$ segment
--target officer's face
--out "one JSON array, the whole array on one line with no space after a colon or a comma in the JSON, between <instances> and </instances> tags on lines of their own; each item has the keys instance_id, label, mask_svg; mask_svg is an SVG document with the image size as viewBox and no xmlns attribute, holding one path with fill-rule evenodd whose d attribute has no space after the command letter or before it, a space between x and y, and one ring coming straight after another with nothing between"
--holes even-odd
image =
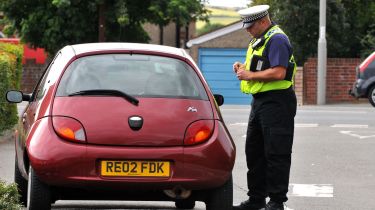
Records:
<instances>
[{"instance_id":1,"label":"officer's face","mask_svg":"<svg viewBox=\"0 0 375 210\"><path fill-rule=\"evenodd\" d=\"M260 20L258 20L254 22L254 24L247 28L246 29L249 34L250 32L250 35L256 38L258 38L258 36L260 36L262 32L259 30L261 29L260 26Z\"/></svg>"}]
</instances>

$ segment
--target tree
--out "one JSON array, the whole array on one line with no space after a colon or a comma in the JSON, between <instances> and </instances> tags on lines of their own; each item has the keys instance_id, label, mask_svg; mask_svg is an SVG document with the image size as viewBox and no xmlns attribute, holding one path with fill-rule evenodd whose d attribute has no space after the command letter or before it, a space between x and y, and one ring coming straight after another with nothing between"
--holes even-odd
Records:
<instances>
[{"instance_id":1,"label":"tree","mask_svg":"<svg viewBox=\"0 0 375 210\"><path fill-rule=\"evenodd\" d=\"M155 17L151 19L150 22L158 25L159 27L159 44L161 44L161 46L164 42L163 38L164 36L164 32L163 28L169 24L171 20L171 18L167 13L168 4L169 0L159 0L157 1L153 1L150 6L149 9L149 10L154 16Z\"/></svg>"},{"instance_id":2,"label":"tree","mask_svg":"<svg viewBox=\"0 0 375 210\"><path fill-rule=\"evenodd\" d=\"M176 47L180 47L180 27L183 26L188 26L191 21L195 21L200 20L208 21L209 16L209 11L205 8L203 4L207 1L205 0L170 0L168 6L166 15L167 14L171 17L171 21L175 22L176 24Z\"/></svg>"},{"instance_id":3,"label":"tree","mask_svg":"<svg viewBox=\"0 0 375 210\"><path fill-rule=\"evenodd\" d=\"M96 42L101 38L101 41L111 41L142 42L144 43L149 41L149 37L142 27L142 23L152 21L160 25L164 25L172 21L180 21L184 23L199 18L203 18L206 11L201 3L202 0L144 0L140 1L128 0L19 0L0 0L0 8L11 22L11 26L16 29L23 42L28 43L32 46L45 48L49 54L54 54L57 50L66 45L79 43Z\"/></svg>"},{"instance_id":4,"label":"tree","mask_svg":"<svg viewBox=\"0 0 375 210\"><path fill-rule=\"evenodd\" d=\"M202 20L208 21L209 11L202 5L208 0L158 0L156 1L152 1L149 11L152 13L153 18L150 19L150 22L158 25L160 33L159 35L160 39L159 43L163 45L163 27L167 26L169 23L174 22L176 23L176 47L180 47L180 28L183 26L188 27L191 21Z\"/></svg>"},{"instance_id":5,"label":"tree","mask_svg":"<svg viewBox=\"0 0 375 210\"><path fill-rule=\"evenodd\" d=\"M349 47L350 45L350 53L355 56L365 58L371 53L375 50L375 41L374 43L375 35L375 25L374 21L375 17L375 2L372 0L340 0L346 9L346 15L349 25L350 30L346 31L345 35L349 37L348 42Z\"/></svg>"},{"instance_id":6,"label":"tree","mask_svg":"<svg viewBox=\"0 0 375 210\"><path fill-rule=\"evenodd\" d=\"M107 26L106 31L106 35L107 41L117 41L136 42L147 43L150 39L148 35L144 30L142 24L147 21L149 21L152 17L148 9L151 4L152 0L133 1L135 0L101 0L106 2L107 8L105 15L106 15L106 22Z\"/></svg>"},{"instance_id":7,"label":"tree","mask_svg":"<svg viewBox=\"0 0 375 210\"><path fill-rule=\"evenodd\" d=\"M363 47L361 51L361 57L364 58L368 57L370 54L374 52L375 48L375 24L371 24L369 30L364 34L366 34L361 40L361 46Z\"/></svg>"},{"instance_id":8,"label":"tree","mask_svg":"<svg viewBox=\"0 0 375 210\"><path fill-rule=\"evenodd\" d=\"M326 29L327 49L328 57L359 57L362 51L366 48L365 43L361 45L361 41L369 31L370 24L374 17L375 11L375 3L371 0L327 0L327 14ZM270 11L272 19L278 23L288 35L294 49L294 54L299 65L303 64L305 60L309 57L317 55L317 43L319 36L319 1L307 2L302 3L297 0L287 0L283 1L271 0L254 0L252 5L265 4L269 4L271 7ZM363 43L367 42L364 39Z\"/></svg>"},{"instance_id":9,"label":"tree","mask_svg":"<svg viewBox=\"0 0 375 210\"><path fill-rule=\"evenodd\" d=\"M13 21L12 23L17 30L22 40L30 44L35 47L44 47L48 53L54 54L56 50L65 45L83 42L91 42L96 41L97 28L96 25L97 18L96 9L96 3L94 2L73 1L71 4L69 0L57 3L57 1L43 0L32 1L24 0L17 0L13 1L1 0L1 8L9 19Z\"/></svg>"},{"instance_id":10,"label":"tree","mask_svg":"<svg viewBox=\"0 0 375 210\"><path fill-rule=\"evenodd\" d=\"M146 42L150 39L142 27L142 23L149 17L147 9L149 7L151 0L138 1L126 0L37 0L33 1L25 0L0 0L0 6L5 15L8 19L12 20L12 24L17 30L20 36L23 41L30 44L35 47L44 47L49 54L53 54L64 45L80 43L94 42L98 42L98 30L99 6L104 3L106 7L105 16L106 32L105 30L106 41L119 41L142 42Z\"/></svg>"}]
</instances>

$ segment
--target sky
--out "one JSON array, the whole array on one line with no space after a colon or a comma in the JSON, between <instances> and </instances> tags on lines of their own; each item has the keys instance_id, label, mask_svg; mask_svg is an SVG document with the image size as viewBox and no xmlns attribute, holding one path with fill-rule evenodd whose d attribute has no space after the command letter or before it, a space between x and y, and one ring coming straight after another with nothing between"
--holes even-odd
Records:
<instances>
[{"instance_id":1,"label":"sky","mask_svg":"<svg viewBox=\"0 0 375 210\"><path fill-rule=\"evenodd\" d=\"M246 7L248 3L252 0L207 0L209 1L209 5L216 6L233 7Z\"/></svg>"}]
</instances>

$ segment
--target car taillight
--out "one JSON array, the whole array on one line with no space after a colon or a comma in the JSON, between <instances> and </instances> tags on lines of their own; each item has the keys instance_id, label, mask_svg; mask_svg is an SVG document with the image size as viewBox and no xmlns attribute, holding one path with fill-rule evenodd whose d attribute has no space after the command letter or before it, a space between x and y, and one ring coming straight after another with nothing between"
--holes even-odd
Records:
<instances>
[{"instance_id":1,"label":"car taillight","mask_svg":"<svg viewBox=\"0 0 375 210\"><path fill-rule=\"evenodd\" d=\"M58 136L65 139L73 142L77 142L82 143L86 142L86 138L85 131L82 125L79 121L69 117L55 116L53 118L52 116L53 125L54 129Z\"/></svg>"},{"instance_id":2,"label":"car taillight","mask_svg":"<svg viewBox=\"0 0 375 210\"><path fill-rule=\"evenodd\" d=\"M206 141L210 138L213 132L214 126L214 121L212 120L200 120L190 124L185 133L184 144L185 145L193 145L205 142Z\"/></svg>"}]
</instances>

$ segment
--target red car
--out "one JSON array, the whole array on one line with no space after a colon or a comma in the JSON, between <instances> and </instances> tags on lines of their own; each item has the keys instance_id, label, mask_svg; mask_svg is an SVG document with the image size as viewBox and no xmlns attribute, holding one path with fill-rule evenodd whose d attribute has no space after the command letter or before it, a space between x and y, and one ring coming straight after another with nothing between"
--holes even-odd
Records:
<instances>
[{"instance_id":1,"label":"red car","mask_svg":"<svg viewBox=\"0 0 375 210\"><path fill-rule=\"evenodd\" d=\"M232 208L232 171L235 159L235 145L224 123L218 107L224 100L222 96L212 94L200 71L192 59L184 50L171 47L144 44L124 43L94 43L67 46L60 50L49 65L33 93L27 94L17 91L8 91L6 97L9 102L16 103L23 101L29 102L16 132L16 142L15 181L18 185L22 201L31 210L49 209L56 200L76 199L115 200L165 200L174 201L177 208L193 209L196 201L204 201L208 210L228 210Z\"/></svg>"}]
</instances>

